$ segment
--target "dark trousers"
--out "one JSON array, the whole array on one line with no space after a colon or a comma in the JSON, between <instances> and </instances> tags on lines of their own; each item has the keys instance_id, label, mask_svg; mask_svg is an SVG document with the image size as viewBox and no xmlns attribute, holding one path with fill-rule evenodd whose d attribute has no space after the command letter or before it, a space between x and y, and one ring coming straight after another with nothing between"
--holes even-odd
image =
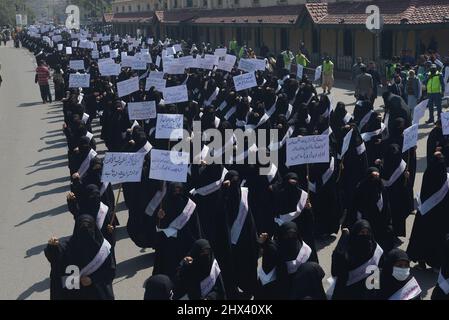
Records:
<instances>
[{"instance_id":1,"label":"dark trousers","mask_svg":"<svg viewBox=\"0 0 449 320\"><path fill-rule=\"evenodd\" d=\"M46 85L39 85L42 99L43 102L52 102L52 97L50 92L50 88L48 84Z\"/></svg>"},{"instance_id":2,"label":"dark trousers","mask_svg":"<svg viewBox=\"0 0 449 320\"><path fill-rule=\"evenodd\" d=\"M438 119L442 118L441 117L442 107L442 94L440 93L433 93L428 95L429 100L428 104L429 114L429 120L433 121L434 119L434 105L435 105L437 109Z\"/></svg>"}]
</instances>

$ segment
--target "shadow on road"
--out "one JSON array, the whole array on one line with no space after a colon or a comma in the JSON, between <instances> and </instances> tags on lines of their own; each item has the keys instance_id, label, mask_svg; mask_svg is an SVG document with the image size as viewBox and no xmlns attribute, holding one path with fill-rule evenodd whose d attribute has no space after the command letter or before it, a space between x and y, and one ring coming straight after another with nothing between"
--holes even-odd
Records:
<instances>
[{"instance_id":1,"label":"shadow on road","mask_svg":"<svg viewBox=\"0 0 449 320\"><path fill-rule=\"evenodd\" d=\"M43 292L49 289L50 287L50 278L46 278L46 279L41 281L34 284L29 288L20 294L17 298L17 300L23 300L27 298L36 292Z\"/></svg>"},{"instance_id":2,"label":"shadow on road","mask_svg":"<svg viewBox=\"0 0 449 320\"><path fill-rule=\"evenodd\" d=\"M59 160L63 160L67 159L67 155L65 154L61 155L60 155L43 159L39 160L32 165L31 165L26 168L30 168L43 165L48 165L50 163L45 163L43 164L43 162L53 162Z\"/></svg>"},{"instance_id":3,"label":"shadow on road","mask_svg":"<svg viewBox=\"0 0 449 320\"><path fill-rule=\"evenodd\" d=\"M48 190L36 193L33 198L28 201L28 203L30 203L40 198L41 197L54 194L62 193L70 191L70 186L67 184L64 185L50 190Z\"/></svg>"},{"instance_id":4,"label":"shadow on road","mask_svg":"<svg viewBox=\"0 0 449 320\"><path fill-rule=\"evenodd\" d=\"M43 103L41 102L33 102L29 103L23 103L17 106L20 107L30 107L38 105L40 105Z\"/></svg>"},{"instance_id":5,"label":"shadow on road","mask_svg":"<svg viewBox=\"0 0 449 320\"><path fill-rule=\"evenodd\" d=\"M68 165L68 161L66 161L62 162L53 164L43 167L41 167L30 172L25 175L30 175L36 172L44 170L48 170L61 167L67 167Z\"/></svg>"},{"instance_id":6,"label":"shadow on road","mask_svg":"<svg viewBox=\"0 0 449 320\"><path fill-rule=\"evenodd\" d=\"M151 253L140 255L122 262L118 263L116 269L116 278L126 277L124 278L127 279L134 277L138 271L146 269L153 267L154 261L154 252Z\"/></svg>"},{"instance_id":7,"label":"shadow on road","mask_svg":"<svg viewBox=\"0 0 449 320\"><path fill-rule=\"evenodd\" d=\"M29 189L33 187L40 186L46 186L50 185L54 183L58 183L67 182L68 186L70 183L70 181L68 177L60 177L62 178L58 178L35 183L22 188L21 189L22 191L25 190Z\"/></svg>"},{"instance_id":8,"label":"shadow on road","mask_svg":"<svg viewBox=\"0 0 449 320\"><path fill-rule=\"evenodd\" d=\"M21 222L14 226L14 227L18 227L22 226L22 225L30 222L36 220L49 216L55 216L63 213L68 212L67 204L65 203L55 208L45 211L37 213L33 215L27 219Z\"/></svg>"}]
</instances>

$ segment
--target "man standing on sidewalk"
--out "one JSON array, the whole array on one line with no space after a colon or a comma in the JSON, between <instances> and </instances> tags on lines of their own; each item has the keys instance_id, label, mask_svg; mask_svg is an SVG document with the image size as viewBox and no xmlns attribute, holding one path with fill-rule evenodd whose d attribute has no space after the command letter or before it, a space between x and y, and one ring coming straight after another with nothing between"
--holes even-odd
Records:
<instances>
[{"instance_id":1,"label":"man standing on sidewalk","mask_svg":"<svg viewBox=\"0 0 449 320\"><path fill-rule=\"evenodd\" d=\"M327 89L327 93L330 94L334 84L334 65L329 56L326 56L326 57L323 63L323 72L322 70L323 78L322 85L323 93L326 93L326 89Z\"/></svg>"},{"instance_id":2,"label":"man standing on sidewalk","mask_svg":"<svg viewBox=\"0 0 449 320\"><path fill-rule=\"evenodd\" d=\"M47 66L45 65L43 61L39 61L39 62L38 66L36 70L35 83L39 84L42 100L44 104L48 102L52 103L52 99L50 91L49 82L48 82L51 77L50 73Z\"/></svg>"},{"instance_id":3,"label":"man standing on sidewalk","mask_svg":"<svg viewBox=\"0 0 449 320\"><path fill-rule=\"evenodd\" d=\"M440 72L437 71L437 67L435 64L431 64L430 72L427 75L426 84L427 92L429 100L428 104L429 114L429 120L425 123L434 123L434 104L437 108L438 119L440 119L442 110L442 96L444 85L443 78Z\"/></svg>"}]
</instances>

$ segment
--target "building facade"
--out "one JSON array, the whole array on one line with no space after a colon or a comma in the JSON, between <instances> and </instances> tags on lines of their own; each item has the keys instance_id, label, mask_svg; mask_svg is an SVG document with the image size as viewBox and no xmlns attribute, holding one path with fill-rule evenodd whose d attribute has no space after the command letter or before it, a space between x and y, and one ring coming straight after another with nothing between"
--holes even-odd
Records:
<instances>
[{"instance_id":1,"label":"building facade","mask_svg":"<svg viewBox=\"0 0 449 320\"><path fill-rule=\"evenodd\" d=\"M116 33L135 35L139 33L148 36L159 38L168 37L209 43L213 45L228 44L230 40L235 40L241 45L246 44L257 52L264 46L268 47L270 53L276 54L288 48L296 53L303 41L312 61L317 65L324 55L332 56L338 70L349 71L356 56L360 56L366 60L383 61L401 53L402 49L409 49L414 57L430 49L434 49L445 55L449 52L449 0L398 0L344 1L264 0L133 0L129 1L118 0L113 3L113 12L110 20ZM366 28L366 21L369 15L365 12L368 5L377 5L384 23L381 32L373 33Z\"/></svg>"}]
</instances>

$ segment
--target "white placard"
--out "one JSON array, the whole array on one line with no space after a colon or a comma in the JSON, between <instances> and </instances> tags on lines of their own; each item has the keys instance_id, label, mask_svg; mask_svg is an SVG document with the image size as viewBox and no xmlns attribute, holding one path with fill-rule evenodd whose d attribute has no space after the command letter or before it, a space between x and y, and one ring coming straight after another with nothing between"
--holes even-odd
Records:
<instances>
[{"instance_id":1,"label":"white placard","mask_svg":"<svg viewBox=\"0 0 449 320\"><path fill-rule=\"evenodd\" d=\"M239 91L251 88L257 86L257 84L254 72L250 73L248 73L236 76L233 77L236 92L237 91Z\"/></svg>"},{"instance_id":2,"label":"white placard","mask_svg":"<svg viewBox=\"0 0 449 320\"><path fill-rule=\"evenodd\" d=\"M150 179L166 181L181 182L186 182L187 180L188 163L189 159L189 153L172 151L159 150L154 148L151 150Z\"/></svg>"},{"instance_id":3,"label":"white placard","mask_svg":"<svg viewBox=\"0 0 449 320\"><path fill-rule=\"evenodd\" d=\"M99 51L92 51L91 54L92 59L99 59Z\"/></svg>"},{"instance_id":4,"label":"white placard","mask_svg":"<svg viewBox=\"0 0 449 320\"><path fill-rule=\"evenodd\" d=\"M154 43L154 39L153 38L149 38L147 41L147 43L151 45L152 44Z\"/></svg>"},{"instance_id":5,"label":"white placard","mask_svg":"<svg viewBox=\"0 0 449 320\"><path fill-rule=\"evenodd\" d=\"M78 42L79 41L75 40L73 41L72 42L72 48L76 48L78 46Z\"/></svg>"},{"instance_id":6,"label":"white placard","mask_svg":"<svg viewBox=\"0 0 449 320\"><path fill-rule=\"evenodd\" d=\"M115 63L113 59L109 58L103 58L98 60L98 64L104 64L108 63L112 64Z\"/></svg>"},{"instance_id":7,"label":"white placard","mask_svg":"<svg viewBox=\"0 0 449 320\"><path fill-rule=\"evenodd\" d=\"M326 133L326 135L315 135L300 137L291 138L287 139L287 154L286 165L289 166L304 164L309 163L329 163L329 137Z\"/></svg>"},{"instance_id":8,"label":"white placard","mask_svg":"<svg viewBox=\"0 0 449 320\"><path fill-rule=\"evenodd\" d=\"M162 72L155 71L151 71L148 77L148 78L155 79L163 79L164 77L164 73Z\"/></svg>"},{"instance_id":9,"label":"white placard","mask_svg":"<svg viewBox=\"0 0 449 320\"><path fill-rule=\"evenodd\" d=\"M184 57L180 57L174 61L178 62L177 63L181 64L186 68L191 68L196 66L196 62L193 56L182 56Z\"/></svg>"},{"instance_id":10,"label":"white placard","mask_svg":"<svg viewBox=\"0 0 449 320\"><path fill-rule=\"evenodd\" d=\"M347 151L349 147L350 142L352 137L353 131L353 129L351 129L345 136L343 142L341 153L341 157L343 157Z\"/></svg>"},{"instance_id":11,"label":"white placard","mask_svg":"<svg viewBox=\"0 0 449 320\"><path fill-rule=\"evenodd\" d=\"M121 60L121 66L124 67L131 67L133 66L135 61L137 60L136 57L132 56L123 56Z\"/></svg>"},{"instance_id":12,"label":"white placard","mask_svg":"<svg viewBox=\"0 0 449 320\"><path fill-rule=\"evenodd\" d=\"M164 63L164 65L163 69L164 73L174 75L180 74L184 74L185 70L185 68L183 64L177 63L170 63L168 64Z\"/></svg>"},{"instance_id":13,"label":"white placard","mask_svg":"<svg viewBox=\"0 0 449 320\"><path fill-rule=\"evenodd\" d=\"M117 58L119 55L119 50L117 49L113 49L115 50L111 50L110 53L110 58Z\"/></svg>"},{"instance_id":14,"label":"white placard","mask_svg":"<svg viewBox=\"0 0 449 320\"><path fill-rule=\"evenodd\" d=\"M99 65L98 63L99 71L101 76L117 76L120 74L121 70L121 68L120 64L112 63L100 63Z\"/></svg>"},{"instance_id":15,"label":"white placard","mask_svg":"<svg viewBox=\"0 0 449 320\"><path fill-rule=\"evenodd\" d=\"M101 48L102 52L104 53L108 53L112 50L110 50L110 46L108 45L103 45Z\"/></svg>"},{"instance_id":16,"label":"white placard","mask_svg":"<svg viewBox=\"0 0 449 320\"><path fill-rule=\"evenodd\" d=\"M186 85L181 85L177 86L171 87L166 87L163 91L163 96L165 104L172 104L177 103L184 102L188 101L188 94Z\"/></svg>"},{"instance_id":17,"label":"white placard","mask_svg":"<svg viewBox=\"0 0 449 320\"><path fill-rule=\"evenodd\" d=\"M128 103L128 109L129 119L132 120L145 120L149 119L156 118L157 114L156 113L156 108L155 101L143 101L141 102L132 102Z\"/></svg>"},{"instance_id":18,"label":"white placard","mask_svg":"<svg viewBox=\"0 0 449 320\"><path fill-rule=\"evenodd\" d=\"M320 64L320 66L316 68L315 72L314 81L318 81L321 77L322 71L322 67Z\"/></svg>"},{"instance_id":19,"label":"white placard","mask_svg":"<svg viewBox=\"0 0 449 320\"><path fill-rule=\"evenodd\" d=\"M58 51L62 51L63 49L63 44L57 44L57 47Z\"/></svg>"},{"instance_id":20,"label":"white placard","mask_svg":"<svg viewBox=\"0 0 449 320\"><path fill-rule=\"evenodd\" d=\"M216 50L215 48L214 55L221 57L225 57L227 53L227 49L225 48L217 48Z\"/></svg>"},{"instance_id":21,"label":"white placard","mask_svg":"<svg viewBox=\"0 0 449 320\"><path fill-rule=\"evenodd\" d=\"M156 58L156 66L159 67L160 67L161 61L161 57L158 55Z\"/></svg>"},{"instance_id":22,"label":"white placard","mask_svg":"<svg viewBox=\"0 0 449 320\"><path fill-rule=\"evenodd\" d=\"M251 61L254 59L240 59L238 66L238 69L248 72L252 72L256 71L256 69L255 64Z\"/></svg>"},{"instance_id":23,"label":"white placard","mask_svg":"<svg viewBox=\"0 0 449 320\"><path fill-rule=\"evenodd\" d=\"M52 37L52 41L56 43L61 42L62 40L62 36L60 35L56 35Z\"/></svg>"},{"instance_id":24,"label":"white placard","mask_svg":"<svg viewBox=\"0 0 449 320\"><path fill-rule=\"evenodd\" d=\"M180 44L176 44L174 45L173 46L174 51L175 49L175 53L178 52L182 51L182 48Z\"/></svg>"},{"instance_id":25,"label":"white placard","mask_svg":"<svg viewBox=\"0 0 449 320\"><path fill-rule=\"evenodd\" d=\"M227 54L225 57L225 61L228 63L232 63L234 65L237 59L238 58L234 55Z\"/></svg>"},{"instance_id":26,"label":"white placard","mask_svg":"<svg viewBox=\"0 0 449 320\"><path fill-rule=\"evenodd\" d=\"M137 59L135 59L132 64L131 67L133 70L146 70L147 68L147 63L144 61Z\"/></svg>"},{"instance_id":27,"label":"white placard","mask_svg":"<svg viewBox=\"0 0 449 320\"><path fill-rule=\"evenodd\" d=\"M70 74L69 77L69 88L89 88L90 86L90 74Z\"/></svg>"},{"instance_id":28,"label":"white placard","mask_svg":"<svg viewBox=\"0 0 449 320\"><path fill-rule=\"evenodd\" d=\"M119 153L107 152L104 159L103 166L101 181L104 182L109 182L113 184L127 182L140 182L141 180L142 168L144 160L146 154L142 152L134 153Z\"/></svg>"},{"instance_id":29,"label":"white placard","mask_svg":"<svg viewBox=\"0 0 449 320\"><path fill-rule=\"evenodd\" d=\"M413 124L419 124L420 119L424 116L426 110L428 105L429 99L426 99L415 106L413 114Z\"/></svg>"},{"instance_id":30,"label":"white placard","mask_svg":"<svg viewBox=\"0 0 449 320\"><path fill-rule=\"evenodd\" d=\"M151 87L155 87L156 90L162 93L166 86L166 81L165 79L153 78L148 77L146 80L145 90L147 91L150 90Z\"/></svg>"},{"instance_id":31,"label":"white placard","mask_svg":"<svg viewBox=\"0 0 449 320\"><path fill-rule=\"evenodd\" d=\"M445 112L441 113L441 120L443 135L449 135L449 112Z\"/></svg>"},{"instance_id":32,"label":"white placard","mask_svg":"<svg viewBox=\"0 0 449 320\"><path fill-rule=\"evenodd\" d=\"M72 47L66 47L66 53L67 55L71 55L72 53Z\"/></svg>"},{"instance_id":33,"label":"white placard","mask_svg":"<svg viewBox=\"0 0 449 320\"><path fill-rule=\"evenodd\" d=\"M177 140L183 138L183 126L184 116L181 114L157 114L156 135L156 139L166 139Z\"/></svg>"},{"instance_id":34,"label":"white placard","mask_svg":"<svg viewBox=\"0 0 449 320\"><path fill-rule=\"evenodd\" d=\"M297 77L298 79L302 79L303 75L304 68L301 64L297 64Z\"/></svg>"},{"instance_id":35,"label":"white placard","mask_svg":"<svg viewBox=\"0 0 449 320\"><path fill-rule=\"evenodd\" d=\"M195 62L196 63L195 67L201 69L212 70L214 67L214 61L211 59L201 58L197 58ZM217 63L218 65L218 62Z\"/></svg>"},{"instance_id":36,"label":"white placard","mask_svg":"<svg viewBox=\"0 0 449 320\"><path fill-rule=\"evenodd\" d=\"M230 63L225 61L222 61L220 60L217 66L217 69L222 70L229 72L231 72L233 67L234 67L234 63Z\"/></svg>"},{"instance_id":37,"label":"white placard","mask_svg":"<svg viewBox=\"0 0 449 320\"><path fill-rule=\"evenodd\" d=\"M139 90L139 78L137 77L133 77L133 78L119 82L118 81L117 86L118 96L121 97L128 95L135 92Z\"/></svg>"},{"instance_id":38,"label":"white placard","mask_svg":"<svg viewBox=\"0 0 449 320\"><path fill-rule=\"evenodd\" d=\"M82 60L70 60L69 63L70 68L74 70L83 70L85 69L84 65L84 61Z\"/></svg>"},{"instance_id":39,"label":"white placard","mask_svg":"<svg viewBox=\"0 0 449 320\"><path fill-rule=\"evenodd\" d=\"M122 60L129 55L126 54L128 53L126 52L122 52L121 51L120 56Z\"/></svg>"},{"instance_id":40,"label":"white placard","mask_svg":"<svg viewBox=\"0 0 449 320\"><path fill-rule=\"evenodd\" d=\"M406 152L408 150L413 147L417 146L418 136L418 128L419 128L418 124L415 124L411 126L404 130L403 135L403 144L402 153Z\"/></svg>"}]
</instances>

